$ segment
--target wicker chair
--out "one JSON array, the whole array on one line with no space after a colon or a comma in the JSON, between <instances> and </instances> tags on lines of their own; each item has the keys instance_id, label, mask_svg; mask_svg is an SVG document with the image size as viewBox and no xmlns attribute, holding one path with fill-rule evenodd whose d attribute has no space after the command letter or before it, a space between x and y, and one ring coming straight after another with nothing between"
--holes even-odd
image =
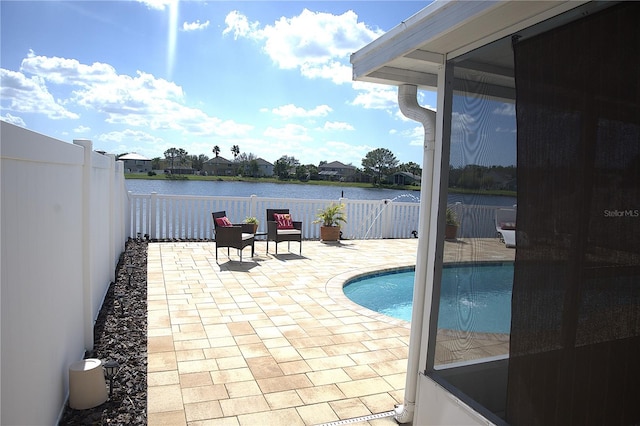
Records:
<instances>
[{"instance_id":1,"label":"wicker chair","mask_svg":"<svg viewBox=\"0 0 640 426\"><path fill-rule=\"evenodd\" d=\"M229 256L229 248L235 248L239 250L240 261L242 262L242 252L245 247L251 246L251 256L254 257L254 243L253 224L234 224L231 226L219 226L216 220L227 216L225 211L212 212L216 249L216 263L218 260L218 248L227 247Z\"/></svg>"},{"instance_id":2,"label":"wicker chair","mask_svg":"<svg viewBox=\"0 0 640 426\"><path fill-rule=\"evenodd\" d=\"M275 254L278 255L278 243L284 241L288 241L288 249L290 252L290 241L298 241L300 245L300 253L301 255L302 239L302 222L298 221L293 221L293 229L279 229L274 217L274 214L289 214L289 209L267 209L266 212L267 234L267 253L269 249L269 241L275 241Z\"/></svg>"}]
</instances>

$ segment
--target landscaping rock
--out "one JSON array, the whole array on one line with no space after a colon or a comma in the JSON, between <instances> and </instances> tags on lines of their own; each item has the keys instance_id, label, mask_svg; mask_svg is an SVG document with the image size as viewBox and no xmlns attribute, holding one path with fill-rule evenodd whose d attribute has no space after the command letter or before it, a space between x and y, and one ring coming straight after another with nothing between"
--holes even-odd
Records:
<instances>
[{"instance_id":1,"label":"landscaping rock","mask_svg":"<svg viewBox=\"0 0 640 426\"><path fill-rule=\"evenodd\" d=\"M147 242L143 240L130 240L126 243L125 252L121 255L116 270L116 282L110 285L94 328L94 350L85 354L85 358L97 358L103 361L114 360L120 364L120 368L113 381L113 396L103 404L91 409L81 410L74 410L67 405L59 425L147 425L147 382L146 378L147 362L147 278L146 274L147 256ZM127 265L131 265L131 277L128 273Z\"/></svg>"}]
</instances>

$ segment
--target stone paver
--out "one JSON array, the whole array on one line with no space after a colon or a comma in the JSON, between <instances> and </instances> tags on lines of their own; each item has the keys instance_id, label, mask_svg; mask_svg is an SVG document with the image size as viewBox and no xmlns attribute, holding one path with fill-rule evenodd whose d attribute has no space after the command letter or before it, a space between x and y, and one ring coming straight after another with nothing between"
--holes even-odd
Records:
<instances>
[{"instance_id":1,"label":"stone paver","mask_svg":"<svg viewBox=\"0 0 640 426\"><path fill-rule=\"evenodd\" d=\"M208 242L150 243L148 250L148 425L178 424L191 425L310 425L364 416L392 410L394 405L402 402L410 331L409 323L384 316L351 302L342 292L342 285L347 279L369 272L415 265L418 239L401 240L361 240L327 244L316 241L303 241L302 257L295 242L290 254L282 244L278 256L267 252L264 241L256 242L256 257L243 256L242 264L233 250L229 260L224 249L219 252L219 265L215 260L215 244ZM436 362L451 362L508 353L508 335L463 335L443 332L438 335ZM513 260L515 250L505 248L496 238L445 242L445 262L476 260ZM367 424L396 424L390 419L378 419Z\"/></svg>"}]
</instances>

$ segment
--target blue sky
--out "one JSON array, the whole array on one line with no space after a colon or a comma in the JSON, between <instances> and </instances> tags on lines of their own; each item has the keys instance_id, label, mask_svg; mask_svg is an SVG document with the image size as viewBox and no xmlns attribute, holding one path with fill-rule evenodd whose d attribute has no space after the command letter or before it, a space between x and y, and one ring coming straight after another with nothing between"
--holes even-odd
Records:
<instances>
[{"instance_id":1,"label":"blue sky","mask_svg":"<svg viewBox=\"0 0 640 426\"><path fill-rule=\"evenodd\" d=\"M231 145L238 145L240 150L273 162L283 155L293 156L305 164L337 160L360 167L365 153L380 147L391 149L400 162L422 162L422 126L403 117L397 106L397 88L351 81L350 55L426 6L429 2L407 1L304 2L260 1L178 1L1 1L1 27L1 119L62 140L91 139L95 149L113 153L136 152L147 157L163 157L164 151L171 147L184 148L189 154L213 156L212 147L218 145L224 158L232 158ZM421 92L421 105L435 109L435 92Z\"/></svg>"}]
</instances>

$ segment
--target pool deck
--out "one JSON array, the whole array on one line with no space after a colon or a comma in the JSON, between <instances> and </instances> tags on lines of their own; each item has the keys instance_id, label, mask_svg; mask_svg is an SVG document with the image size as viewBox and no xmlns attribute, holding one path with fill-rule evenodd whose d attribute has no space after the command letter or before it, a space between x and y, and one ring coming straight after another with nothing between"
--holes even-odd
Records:
<instances>
[{"instance_id":1,"label":"pool deck","mask_svg":"<svg viewBox=\"0 0 640 426\"><path fill-rule=\"evenodd\" d=\"M341 287L344 280L372 271L415 265L418 239L390 239L386 240L358 240L327 244L317 241L303 241L301 257L297 243L291 242L291 252L287 253L287 243L279 243L279 254L267 253L265 241L257 241L253 259L246 248L241 263L234 249L230 261L224 248L219 251L219 265L215 260L215 245L211 242L150 243L148 249L148 410L148 425L316 425L390 411L403 400L409 339L409 323L383 316L353 303L342 294ZM475 335L441 332L436 353L438 364L508 353L508 340L502 335ZM472 239L445 243L445 262L514 260L515 250L506 248L496 239ZM393 418L387 417L352 424L395 425Z\"/></svg>"}]
</instances>

